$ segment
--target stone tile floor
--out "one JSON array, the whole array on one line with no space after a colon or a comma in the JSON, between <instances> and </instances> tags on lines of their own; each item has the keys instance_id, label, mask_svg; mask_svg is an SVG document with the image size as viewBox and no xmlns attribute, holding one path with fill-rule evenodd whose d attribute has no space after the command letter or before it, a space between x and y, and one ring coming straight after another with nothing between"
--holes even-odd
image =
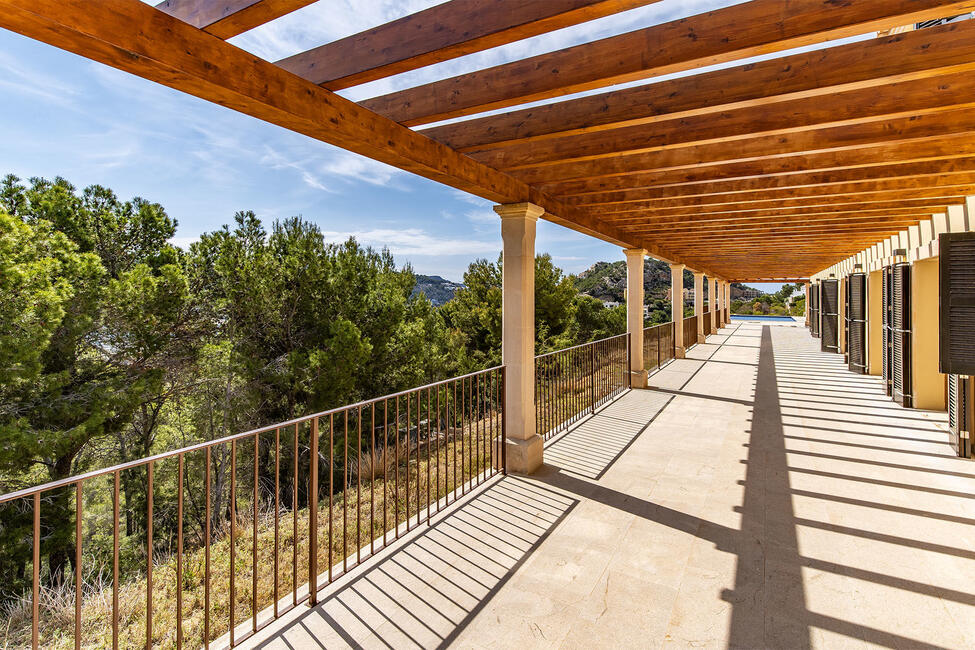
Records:
<instances>
[{"instance_id":1,"label":"stone tile floor","mask_svg":"<svg viewBox=\"0 0 975 650\"><path fill-rule=\"evenodd\" d=\"M848 373L840 356L823 353L803 327L736 322L651 377L652 390L630 392L547 446L545 468L535 476L498 479L424 530L417 531L362 568L331 586L319 607L293 612L256 636L248 645L271 648L387 647L540 648L694 647L779 648L824 647L975 648L975 464L952 456L944 430L944 414L905 410L885 398L880 380Z\"/></svg>"}]
</instances>

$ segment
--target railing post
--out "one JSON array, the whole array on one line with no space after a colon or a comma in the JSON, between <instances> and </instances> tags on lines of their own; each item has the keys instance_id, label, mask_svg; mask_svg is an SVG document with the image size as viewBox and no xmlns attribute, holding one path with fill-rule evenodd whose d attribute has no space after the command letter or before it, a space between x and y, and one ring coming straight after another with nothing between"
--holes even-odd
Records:
<instances>
[{"instance_id":1,"label":"railing post","mask_svg":"<svg viewBox=\"0 0 975 650\"><path fill-rule=\"evenodd\" d=\"M591 404L590 409L591 413L595 414L596 396L596 363L595 344L590 344L590 365L591 369L590 376L590 396Z\"/></svg>"},{"instance_id":2,"label":"railing post","mask_svg":"<svg viewBox=\"0 0 975 650\"><path fill-rule=\"evenodd\" d=\"M507 435L506 398L506 366L501 366L501 409L502 413L501 422L502 433L501 440L501 454L502 473L507 476Z\"/></svg>"},{"instance_id":3,"label":"railing post","mask_svg":"<svg viewBox=\"0 0 975 650\"><path fill-rule=\"evenodd\" d=\"M319 422L317 417L311 420L310 447L310 472L308 505L309 511L309 593L308 606L315 606L317 602L317 580L318 570L317 566L318 544L318 471L319 447Z\"/></svg>"}]
</instances>

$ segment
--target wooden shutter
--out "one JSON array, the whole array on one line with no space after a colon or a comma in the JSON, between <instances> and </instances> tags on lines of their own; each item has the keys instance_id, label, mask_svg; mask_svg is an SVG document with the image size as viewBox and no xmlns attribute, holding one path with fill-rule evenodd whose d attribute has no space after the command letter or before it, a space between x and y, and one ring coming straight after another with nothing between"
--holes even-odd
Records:
<instances>
[{"instance_id":1,"label":"wooden shutter","mask_svg":"<svg viewBox=\"0 0 975 650\"><path fill-rule=\"evenodd\" d=\"M813 337L819 337L819 327L820 323L819 312L819 305L820 285L818 282L810 285L810 330Z\"/></svg>"},{"instance_id":2,"label":"wooden shutter","mask_svg":"<svg viewBox=\"0 0 975 650\"><path fill-rule=\"evenodd\" d=\"M847 292L847 322L849 361L849 370L861 374L866 374L866 275L862 273L854 273L848 277Z\"/></svg>"},{"instance_id":3,"label":"wooden shutter","mask_svg":"<svg viewBox=\"0 0 975 650\"><path fill-rule=\"evenodd\" d=\"M948 378L948 407L950 435L949 439L953 448L958 455L964 457L973 457L971 434L973 419L973 402L973 382L971 378L949 373Z\"/></svg>"},{"instance_id":4,"label":"wooden shutter","mask_svg":"<svg viewBox=\"0 0 975 650\"><path fill-rule=\"evenodd\" d=\"M882 325L883 343L882 352L883 356L882 365L887 397L893 395L893 362L892 313L892 267L885 267L883 271L882 294Z\"/></svg>"},{"instance_id":5,"label":"wooden shutter","mask_svg":"<svg viewBox=\"0 0 975 650\"><path fill-rule=\"evenodd\" d=\"M975 233L952 233L941 235L939 239L940 302L940 371L946 374L975 375Z\"/></svg>"},{"instance_id":6,"label":"wooden shutter","mask_svg":"<svg viewBox=\"0 0 975 650\"><path fill-rule=\"evenodd\" d=\"M912 407L911 348L911 327L910 266L905 263L897 263L892 270L892 362L893 398L906 407Z\"/></svg>"},{"instance_id":7,"label":"wooden shutter","mask_svg":"<svg viewBox=\"0 0 975 650\"><path fill-rule=\"evenodd\" d=\"M837 279L822 280L821 287L821 351L838 352L838 307L839 295Z\"/></svg>"}]
</instances>

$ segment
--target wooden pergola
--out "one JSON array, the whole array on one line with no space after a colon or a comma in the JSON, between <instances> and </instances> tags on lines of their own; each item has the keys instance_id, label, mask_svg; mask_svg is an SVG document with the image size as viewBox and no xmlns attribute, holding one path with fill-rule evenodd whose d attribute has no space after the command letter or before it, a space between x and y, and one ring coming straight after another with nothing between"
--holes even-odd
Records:
<instances>
[{"instance_id":1,"label":"wooden pergola","mask_svg":"<svg viewBox=\"0 0 975 650\"><path fill-rule=\"evenodd\" d=\"M547 219L627 248L643 248L656 257L728 280L804 278L959 202L975 188L975 20L876 37L876 32L973 10L975 0L756 0L356 102L340 97L335 91L655 2L651 0L455 0L276 62L268 62L228 43L227 39L310 4L314 0L168 0L155 7L133 0L0 0L0 26L58 47L501 204L528 202L543 207ZM864 34L850 43L703 72L696 69ZM648 83L525 108L520 105L638 80Z\"/></svg>"}]
</instances>

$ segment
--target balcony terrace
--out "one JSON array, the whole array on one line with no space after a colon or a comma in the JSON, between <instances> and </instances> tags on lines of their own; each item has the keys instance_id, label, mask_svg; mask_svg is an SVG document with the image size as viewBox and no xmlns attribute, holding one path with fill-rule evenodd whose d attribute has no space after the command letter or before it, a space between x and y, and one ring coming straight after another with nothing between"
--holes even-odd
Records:
<instances>
[{"instance_id":1,"label":"balcony terrace","mask_svg":"<svg viewBox=\"0 0 975 650\"><path fill-rule=\"evenodd\" d=\"M906 410L886 399L880 379L851 374L837 357L823 352L802 327L734 322L651 376L651 390L631 390L547 444L544 468L535 475L498 477L432 523L399 540L366 566L324 590L316 608L294 610L246 643L259 648L359 647L868 647L970 647L974 645L975 585L975 470L947 446L943 414Z\"/></svg>"},{"instance_id":2,"label":"balcony terrace","mask_svg":"<svg viewBox=\"0 0 975 650\"><path fill-rule=\"evenodd\" d=\"M32 549L32 647L43 646L41 590L50 574L39 547L51 497L72 517L75 566L83 565L86 484L114 481L114 495L95 524L111 524L112 603L92 625L79 570L72 577L74 616L45 628L79 648L97 636L97 646L460 647L975 647L975 473L970 462L975 396L975 234L975 20L943 21L975 9L974 0L751 0L593 40L552 52L530 40L527 58L403 88L357 102L335 92L651 4L656 0L452 0L272 63L225 41L304 7L315 0L167 0L154 7L138 0L0 0L1 27L470 194L495 205L502 252L501 366L5 495L0 500L22 514L21 545ZM627 261L626 334L535 358L535 234L541 218L619 247ZM734 282L802 282L806 293L806 326L730 320ZM125 541L143 554L145 575L119 588L119 475L125 471L147 476L146 536ZM644 329L646 256L670 263L673 323ZM158 465L177 478L166 506L177 540L153 539L153 471ZM197 490L199 539L184 559L184 470ZM172 595L175 616L153 628L154 607ZM210 479L215 456L229 457L229 484ZM693 273L694 316L684 310L685 270ZM145 617L119 638L119 613ZM230 557L211 572L210 551L219 547ZM185 562L192 562L195 593L184 584ZM273 513L273 525L260 529L262 508Z\"/></svg>"}]
</instances>

